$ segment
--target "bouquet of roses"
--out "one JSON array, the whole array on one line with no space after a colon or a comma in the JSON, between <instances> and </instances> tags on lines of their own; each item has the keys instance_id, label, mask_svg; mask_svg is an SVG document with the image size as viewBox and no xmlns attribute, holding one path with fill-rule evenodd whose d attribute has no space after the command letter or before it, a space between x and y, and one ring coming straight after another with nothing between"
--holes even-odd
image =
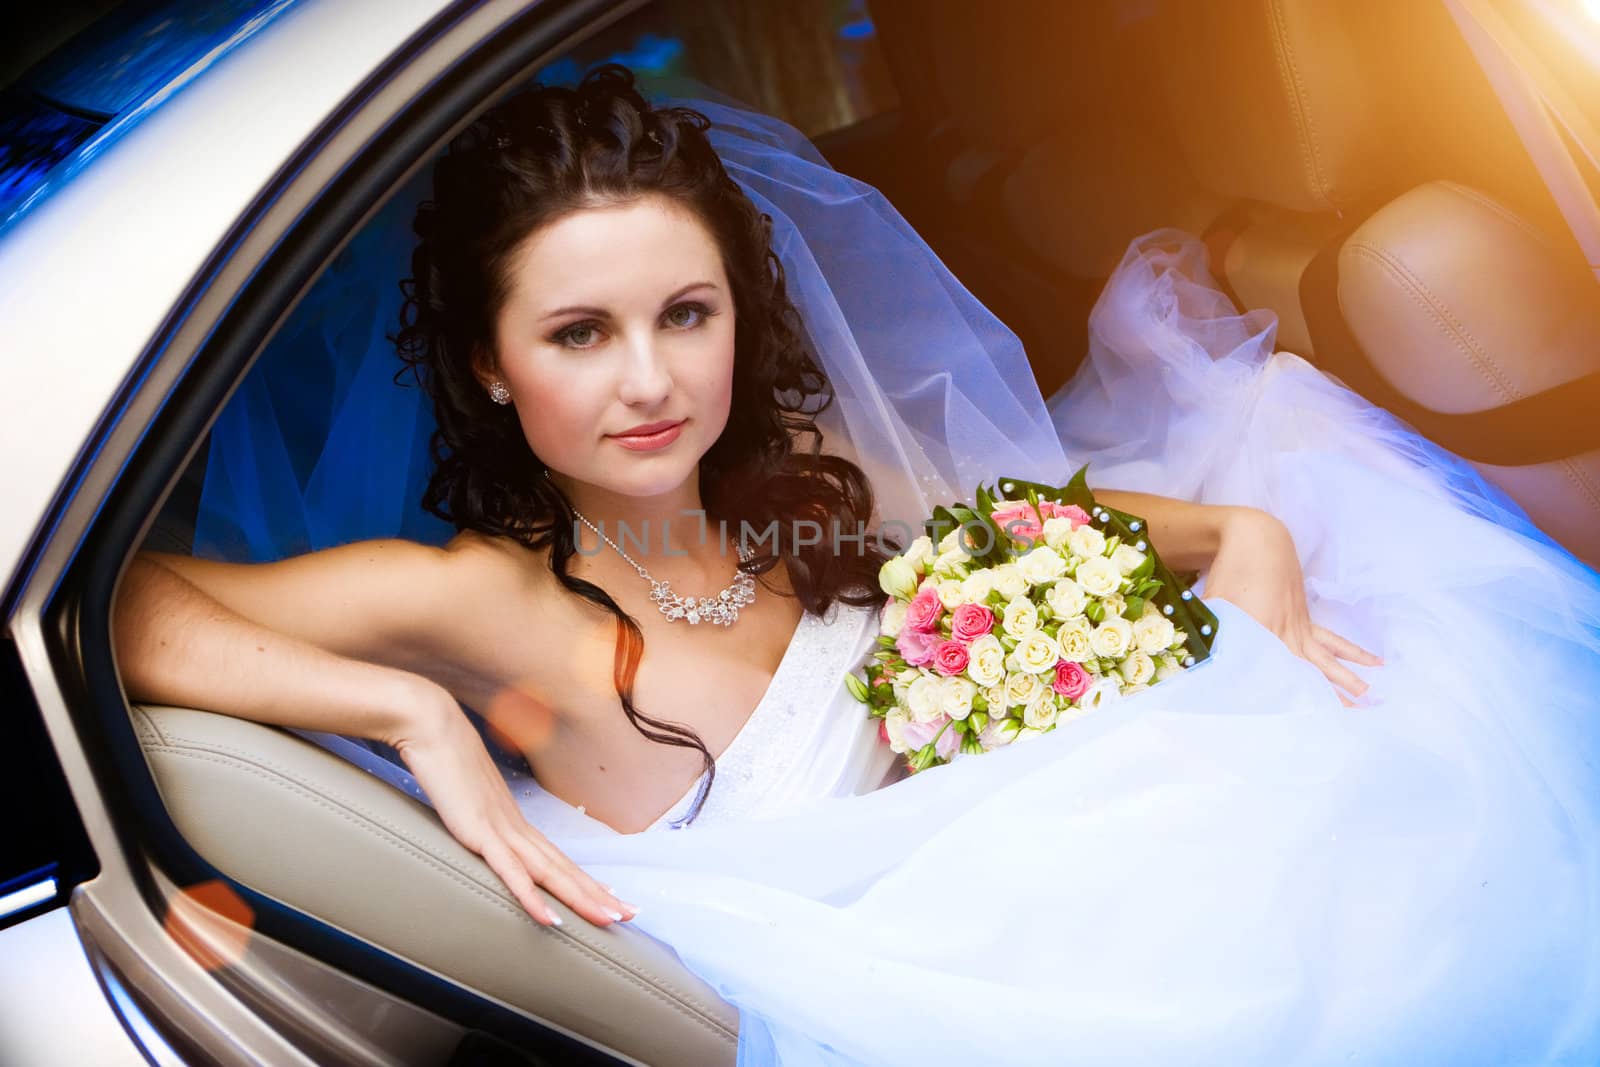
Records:
<instances>
[{"instance_id":1,"label":"bouquet of roses","mask_svg":"<svg viewBox=\"0 0 1600 1067\"><path fill-rule=\"evenodd\" d=\"M1145 536L1143 519L1096 504L1083 468L1062 488L1002 478L997 493L980 484L975 503L937 507L912 545L881 567L880 584L889 597L881 615L881 636L861 675L847 675L849 690L881 723L881 735L914 771L1039 735L1194 666L1209 656L1218 620L1165 566Z\"/></svg>"}]
</instances>

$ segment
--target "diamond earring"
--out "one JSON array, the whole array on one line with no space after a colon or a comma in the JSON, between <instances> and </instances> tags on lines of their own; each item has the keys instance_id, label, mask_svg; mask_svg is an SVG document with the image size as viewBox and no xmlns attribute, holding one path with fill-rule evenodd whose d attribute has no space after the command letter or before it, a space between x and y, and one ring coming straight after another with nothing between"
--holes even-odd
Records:
<instances>
[{"instance_id":1,"label":"diamond earring","mask_svg":"<svg viewBox=\"0 0 1600 1067\"><path fill-rule=\"evenodd\" d=\"M489 388L489 394L491 399L496 403L502 405L510 404L510 392L503 382L497 380L492 382Z\"/></svg>"}]
</instances>

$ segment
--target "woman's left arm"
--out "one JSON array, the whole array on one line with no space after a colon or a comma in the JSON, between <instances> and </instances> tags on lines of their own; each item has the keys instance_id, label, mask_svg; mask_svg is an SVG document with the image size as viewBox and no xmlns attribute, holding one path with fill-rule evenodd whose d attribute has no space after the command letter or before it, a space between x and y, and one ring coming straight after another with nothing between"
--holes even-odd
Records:
<instances>
[{"instance_id":1,"label":"woman's left arm","mask_svg":"<svg viewBox=\"0 0 1600 1067\"><path fill-rule=\"evenodd\" d=\"M1346 692L1359 698L1369 686L1339 660L1380 667L1383 660L1340 635L1311 622L1305 591L1305 580L1291 534L1282 522L1259 508L1222 505L1203 505L1151 494L1096 489L1096 499L1110 507L1142 517L1147 524L1150 542L1158 546L1163 560L1175 571L1205 570L1205 596L1228 600L1277 635L1291 651L1317 666L1335 686L1344 705L1354 706Z\"/></svg>"}]
</instances>

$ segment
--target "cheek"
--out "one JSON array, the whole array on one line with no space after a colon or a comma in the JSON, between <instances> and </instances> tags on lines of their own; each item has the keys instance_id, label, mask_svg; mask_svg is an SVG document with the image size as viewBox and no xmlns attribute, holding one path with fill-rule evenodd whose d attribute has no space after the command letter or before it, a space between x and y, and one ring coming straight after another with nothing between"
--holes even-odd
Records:
<instances>
[{"instance_id":1,"label":"cheek","mask_svg":"<svg viewBox=\"0 0 1600 1067\"><path fill-rule=\"evenodd\" d=\"M698 390L703 404L708 410L718 413L719 426L726 421L726 415L731 403L735 362L735 334L730 320L717 335L711 340L701 362L702 371L698 378Z\"/></svg>"},{"instance_id":2,"label":"cheek","mask_svg":"<svg viewBox=\"0 0 1600 1067\"><path fill-rule=\"evenodd\" d=\"M562 454L578 442L587 440L594 426L598 425L606 406L606 392L581 373L554 374L535 368L524 367L514 373L507 367L507 378L517 398L518 411L524 435L533 451L548 464L559 467Z\"/></svg>"}]
</instances>

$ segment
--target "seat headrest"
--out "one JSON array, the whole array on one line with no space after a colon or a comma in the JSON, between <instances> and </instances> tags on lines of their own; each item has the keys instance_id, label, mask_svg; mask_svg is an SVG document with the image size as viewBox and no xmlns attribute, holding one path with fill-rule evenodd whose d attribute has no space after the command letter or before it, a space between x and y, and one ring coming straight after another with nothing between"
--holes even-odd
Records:
<instances>
[{"instance_id":1,"label":"seat headrest","mask_svg":"<svg viewBox=\"0 0 1600 1067\"><path fill-rule=\"evenodd\" d=\"M1351 331L1375 366L1398 390L1437 412L1455 413L1485 410L1571 381L1600 368L1600 291L1575 245L1553 239L1486 194L1454 182L1436 181L1419 186L1385 206L1354 231L1339 253L1338 304Z\"/></svg>"},{"instance_id":2,"label":"seat headrest","mask_svg":"<svg viewBox=\"0 0 1600 1067\"><path fill-rule=\"evenodd\" d=\"M1389 183L1382 161L1390 102L1384 98L1383 63L1370 46L1370 26L1392 0L1213 0L1204 4L1179 0L1164 6L1161 17L1164 46L1157 57L1164 66L1168 104L1188 163L1196 178L1214 192L1302 211L1327 211L1367 199Z\"/></svg>"}]
</instances>

